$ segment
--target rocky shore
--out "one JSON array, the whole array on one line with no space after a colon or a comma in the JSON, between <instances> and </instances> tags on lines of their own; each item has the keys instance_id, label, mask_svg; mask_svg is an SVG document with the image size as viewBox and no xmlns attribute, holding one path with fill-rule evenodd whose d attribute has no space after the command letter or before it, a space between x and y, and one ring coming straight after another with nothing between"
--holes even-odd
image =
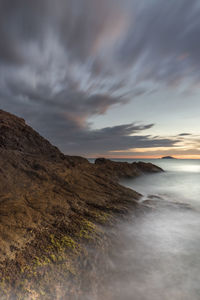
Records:
<instances>
[{"instance_id":1,"label":"rocky shore","mask_svg":"<svg viewBox=\"0 0 200 300\"><path fill-rule=\"evenodd\" d=\"M119 185L118 180L125 177L132 178L145 173L162 172L160 168L149 163L127 163L115 162L102 158L97 159L93 165L85 158L65 155L26 124L24 120L8 113L0 110L0 299L80 299L81 281L84 271L84 279L88 280L90 265L96 258L98 253L105 251L109 248L109 238L106 233L107 226L113 226L118 218L127 216L129 212L140 208L138 201L141 195L134 191ZM91 255L90 248L95 249L95 255Z\"/></svg>"}]
</instances>

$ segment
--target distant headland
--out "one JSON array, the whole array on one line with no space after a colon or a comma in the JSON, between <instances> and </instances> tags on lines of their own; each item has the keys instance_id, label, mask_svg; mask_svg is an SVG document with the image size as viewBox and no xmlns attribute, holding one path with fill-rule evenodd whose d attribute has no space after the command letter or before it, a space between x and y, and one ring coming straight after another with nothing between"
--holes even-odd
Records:
<instances>
[{"instance_id":1,"label":"distant headland","mask_svg":"<svg viewBox=\"0 0 200 300\"><path fill-rule=\"evenodd\" d=\"M165 156L160 159L177 159L175 157L169 156Z\"/></svg>"}]
</instances>

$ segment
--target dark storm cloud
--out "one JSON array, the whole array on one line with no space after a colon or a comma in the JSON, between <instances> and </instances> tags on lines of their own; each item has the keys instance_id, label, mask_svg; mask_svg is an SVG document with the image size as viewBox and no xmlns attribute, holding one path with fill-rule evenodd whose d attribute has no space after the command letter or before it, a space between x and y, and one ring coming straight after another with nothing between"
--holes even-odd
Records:
<instances>
[{"instance_id":1,"label":"dark storm cloud","mask_svg":"<svg viewBox=\"0 0 200 300\"><path fill-rule=\"evenodd\" d=\"M141 133L152 125L137 126L132 124L94 130L88 120L92 116L104 114L109 108L115 105L124 105L126 102L156 89L158 84L173 85L181 85L185 80L190 79L190 85L195 84L199 79L200 57L200 21L199 17L200 5L198 0L172 0L166 1L160 0L58 0L0 0L0 95L1 107L24 117L33 126L52 141L60 146L67 152L76 151L78 145L81 152L124 150L135 147L151 147L172 146L177 141L148 136Z\"/></svg>"},{"instance_id":2,"label":"dark storm cloud","mask_svg":"<svg viewBox=\"0 0 200 300\"><path fill-rule=\"evenodd\" d=\"M62 129L57 136L57 143L66 153L66 148L69 154L78 154L83 153L88 156L93 155L105 155L109 152L116 151L128 150L134 148L168 147L172 147L178 143L179 139L162 138L158 137L153 137L149 135L144 135L142 131L152 128L153 124L145 125L129 124L118 126L108 127L97 130L90 130L86 128L79 127L75 122L73 127L69 127L71 123L68 126L68 131L63 131L63 125L65 124L60 124ZM59 145L59 141L63 140L65 137L65 148L61 147L64 145ZM49 121L51 122L52 116Z\"/></svg>"}]
</instances>

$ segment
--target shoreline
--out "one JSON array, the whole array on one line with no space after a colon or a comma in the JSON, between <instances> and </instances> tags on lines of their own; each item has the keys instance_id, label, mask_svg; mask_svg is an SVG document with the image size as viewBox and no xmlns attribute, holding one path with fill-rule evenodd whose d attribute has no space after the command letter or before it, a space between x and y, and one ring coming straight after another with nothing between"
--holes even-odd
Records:
<instances>
[{"instance_id":1,"label":"shoreline","mask_svg":"<svg viewBox=\"0 0 200 300\"><path fill-rule=\"evenodd\" d=\"M96 249L95 252L107 251L110 243L106 228L114 226L119 219L127 218L130 212L136 210L140 207L139 200L141 195L134 191L123 186L118 183L119 178L133 178L144 173L163 172L160 168L149 163L135 163L131 164L116 162L101 158L96 160L95 164L91 164L84 158L64 155L25 123L25 121L0 110L0 128L2 133L0 143L0 189L1 193L0 212L1 219L0 224L0 240L2 245L0 255L0 296L2 300L7 299L56 299L55 290L55 281L59 286L60 291L66 287L66 282L76 282L68 287L68 296L78 294L78 290L74 292L74 287L79 286L82 272L86 273L84 264L90 264L90 249Z\"/></svg>"}]
</instances>

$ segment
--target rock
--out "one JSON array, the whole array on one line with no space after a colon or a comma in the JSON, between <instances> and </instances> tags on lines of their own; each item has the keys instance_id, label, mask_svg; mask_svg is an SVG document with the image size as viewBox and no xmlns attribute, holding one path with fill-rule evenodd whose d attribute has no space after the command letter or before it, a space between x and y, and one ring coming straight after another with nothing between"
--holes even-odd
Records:
<instances>
[{"instance_id":1,"label":"rock","mask_svg":"<svg viewBox=\"0 0 200 300\"><path fill-rule=\"evenodd\" d=\"M133 163L133 165L138 166L136 167L140 169L139 170L145 173L152 173L163 172L165 171L161 168L151 163L137 162L139 163Z\"/></svg>"},{"instance_id":2,"label":"rock","mask_svg":"<svg viewBox=\"0 0 200 300\"><path fill-rule=\"evenodd\" d=\"M71 156L65 155L65 159L69 162L71 166L76 167L74 166L88 165L90 164L88 160L85 158L77 156Z\"/></svg>"},{"instance_id":3,"label":"rock","mask_svg":"<svg viewBox=\"0 0 200 300\"><path fill-rule=\"evenodd\" d=\"M129 163L125 162L112 161L108 159L103 158L99 158L95 160L95 165L97 165L101 171L103 174L103 172L107 174L116 180L122 178L132 178L140 175L144 173L151 173L162 172L163 170L157 166L150 163L138 162Z\"/></svg>"},{"instance_id":4,"label":"rock","mask_svg":"<svg viewBox=\"0 0 200 300\"><path fill-rule=\"evenodd\" d=\"M15 150L26 154L38 156L45 156L45 159L55 160L63 159L64 155L61 153L57 147L51 145L47 140L42 137L28 125L26 125L25 120L17 117L9 113L0 110L0 148L6 150Z\"/></svg>"},{"instance_id":5,"label":"rock","mask_svg":"<svg viewBox=\"0 0 200 300\"><path fill-rule=\"evenodd\" d=\"M40 299L56 299L54 286L55 276L61 287L65 288L67 280L73 277L77 279L80 273L80 267L81 261L88 258L86 246L92 242L93 247L99 248L102 243L104 249L106 232L102 225L112 224L117 216L126 216L131 209L135 209L139 206L138 201L141 195L134 191L118 184L117 180L123 176L137 176L144 172L162 171L154 165L141 163L136 164L118 163L103 159L96 160L95 164L90 164L86 158L69 156L62 154L59 149L52 145L26 124L24 120L6 112L0 110L0 299L7 299L29 298ZM48 289L48 293L45 297L41 292Z\"/></svg>"}]
</instances>

